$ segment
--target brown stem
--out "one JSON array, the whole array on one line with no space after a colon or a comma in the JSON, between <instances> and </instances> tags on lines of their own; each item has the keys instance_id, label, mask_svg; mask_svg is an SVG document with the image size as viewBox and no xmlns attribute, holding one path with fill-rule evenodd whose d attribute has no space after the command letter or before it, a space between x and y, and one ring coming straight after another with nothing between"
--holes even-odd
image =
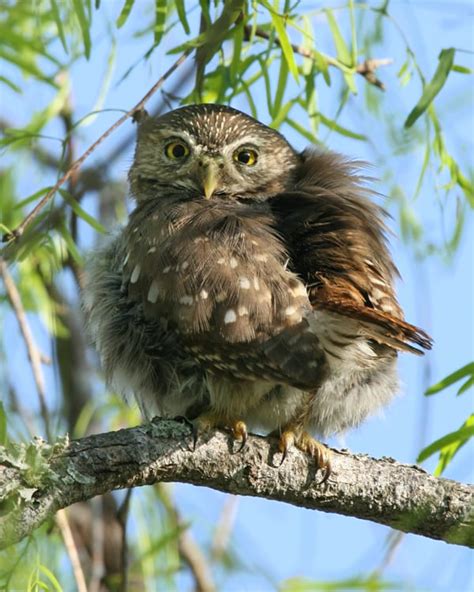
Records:
<instances>
[{"instance_id":1,"label":"brown stem","mask_svg":"<svg viewBox=\"0 0 474 592\"><path fill-rule=\"evenodd\" d=\"M388 65L394 62L391 58L383 58L379 59L368 59L358 64L354 71L366 78L367 82L376 86L382 90L386 90L384 84L375 76L375 72L378 67ZM246 39L250 39L252 34L263 39L269 40L271 35L264 30L257 27L254 31L251 26L247 25L244 28ZM314 60L314 53L309 49L303 46L295 44L291 44L293 51L302 56ZM323 56L328 66L340 67L338 60L329 56ZM274 36L273 39L276 44L281 47L281 43L278 37Z\"/></svg>"},{"instance_id":2,"label":"brown stem","mask_svg":"<svg viewBox=\"0 0 474 592\"><path fill-rule=\"evenodd\" d=\"M6 293L18 322L23 339L25 343L36 387L40 408L40 412L44 423L47 439L51 438L49 415L46 402L45 383L42 367L42 356L40 351L37 346L28 322L25 310L22 303L20 295L4 259L0 257L0 275L3 279L5 287Z\"/></svg>"}]
</instances>

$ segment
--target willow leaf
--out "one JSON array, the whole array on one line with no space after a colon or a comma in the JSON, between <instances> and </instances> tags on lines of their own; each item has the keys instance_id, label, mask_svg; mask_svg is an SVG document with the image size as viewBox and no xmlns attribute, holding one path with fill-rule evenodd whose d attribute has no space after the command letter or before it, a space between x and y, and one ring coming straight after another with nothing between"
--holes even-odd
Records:
<instances>
[{"instance_id":1,"label":"willow leaf","mask_svg":"<svg viewBox=\"0 0 474 592\"><path fill-rule=\"evenodd\" d=\"M465 378L474 377L474 362L471 362L460 368L426 390L425 395L429 396L439 392L445 389L455 383Z\"/></svg>"},{"instance_id":2,"label":"willow leaf","mask_svg":"<svg viewBox=\"0 0 474 592\"><path fill-rule=\"evenodd\" d=\"M418 102L409 114L404 124L405 129L411 127L415 122L426 110L431 104L434 99L442 89L452 68L455 54L455 48L449 48L441 51L437 68L432 79L425 87L422 95Z\"/></svg>"},{"instance_id":3,"label":"willow leaf","mask_svg":"<svg viewBox=\"0 0 474 592\"><path fill-rule=\"evenodd\" d=\"M125 23L126 22L133 7L135 0L126 0L118 17L116 21L116 24L117 28L121 28Z\"/></svg>"},{"instance_id":4,"label":"willow leaf","mask_svg":"<svg viewBox=\"0 0 474 592\"><path fill-rule=\"evenodd\" d=\"M84 52L87 59L90 57L91 46L90 29L89 31L90 24L88 20L85 12L83 0L72 0L73 5L76 16L78 20L82 36L84 47Z\"/></svg>"}]
</instances>

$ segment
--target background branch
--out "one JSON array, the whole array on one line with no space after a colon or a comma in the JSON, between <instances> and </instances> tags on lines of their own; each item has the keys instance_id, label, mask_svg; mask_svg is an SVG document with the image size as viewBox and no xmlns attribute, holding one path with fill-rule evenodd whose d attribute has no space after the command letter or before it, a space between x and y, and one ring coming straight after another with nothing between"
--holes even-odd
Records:
<instances>
[{"instance_id":1,"label":"background branch","mask_svg":"<svg viewBox=\"0 0 474 592\"><path fill-rule=\"evenodd\" d=\"M274 440L257 436L251 436L243 452L232 455L230 438L222 432L215 432L200 439L195 451L190 450L192 439L189 427L174 421L158 419L147 425L88 437L74 441L55 454L49 462L50 472L35 489L30 502L19 504L21 490L28 486L24 476L25 470L5 461L0 466L0 500L5 507L15 508L0 517L0 548L21 540L61 508L111 490L169 481L189 483L232 493L266 498L308 508L348 515L384 524L399 530L474 548L473 508L474 487L448 480L433 477L417 466L403 465L390 458L376 459L343 451L333 451L333 474L324 486L319 485L311 460L294 450L281 465Z\"/></svg>"}]
</instances>

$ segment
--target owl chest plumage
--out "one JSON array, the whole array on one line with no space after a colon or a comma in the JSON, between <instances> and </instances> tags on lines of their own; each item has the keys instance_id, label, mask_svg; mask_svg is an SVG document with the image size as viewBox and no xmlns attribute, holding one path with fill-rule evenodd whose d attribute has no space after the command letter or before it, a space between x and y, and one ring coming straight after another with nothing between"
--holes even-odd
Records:
<instances>
[{"instance_id":1,"label":"owl chest plumage","mask_svg":"<svg viewBox=\"0 0 474 592\"><path fill-rule=\"evenodd\" d=\"M186 351L212 374L228 378L273 383L280 381L308 388L317 382L321 369L316 361L321 355L318 339L307 330L308 324L304 318L311 308L305 287L296 275L286 269L287 255L280 238L274 230L271 212L265 204L202 202L178 202L165 205L147 204L133 213L127 229L127 250L124 261L123 280L130 298L142 303L145 318L159 321L166 330L175 332Z\"/></svg>"}]
</instances>

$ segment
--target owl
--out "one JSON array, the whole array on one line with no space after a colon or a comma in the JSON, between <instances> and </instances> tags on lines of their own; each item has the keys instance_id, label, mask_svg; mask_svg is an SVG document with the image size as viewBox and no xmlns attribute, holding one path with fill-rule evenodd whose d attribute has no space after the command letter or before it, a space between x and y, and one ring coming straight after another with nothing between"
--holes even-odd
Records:
<instances>
[{"instance_id":1,"label":"owl","mask_svg":"<svg viewBox=\"0 0 474 592\"><path fill-rule=\"evenodd\" d=\"M388 251L383 210L373 202L357 164L331 152L309 149L297 153L281 134L242 112L215 103L183 107L156 118L145 116L140 119L134 161L129 173L130 188L136 204L127 224L91 257L87 268L84 303L89 329L110 386L121 394L134 396L145 418L184 416L200 429L227 428L243 446L249 429L276 435L283 458L293 445L311 455L326 479L330 472L330 452L314 436L325 437L353 427L391 400L398 388L396 364L399 351L418 353L432 346L427 333L405 321L393 289L397 271Z\"/></svg>"}]
</instances>

